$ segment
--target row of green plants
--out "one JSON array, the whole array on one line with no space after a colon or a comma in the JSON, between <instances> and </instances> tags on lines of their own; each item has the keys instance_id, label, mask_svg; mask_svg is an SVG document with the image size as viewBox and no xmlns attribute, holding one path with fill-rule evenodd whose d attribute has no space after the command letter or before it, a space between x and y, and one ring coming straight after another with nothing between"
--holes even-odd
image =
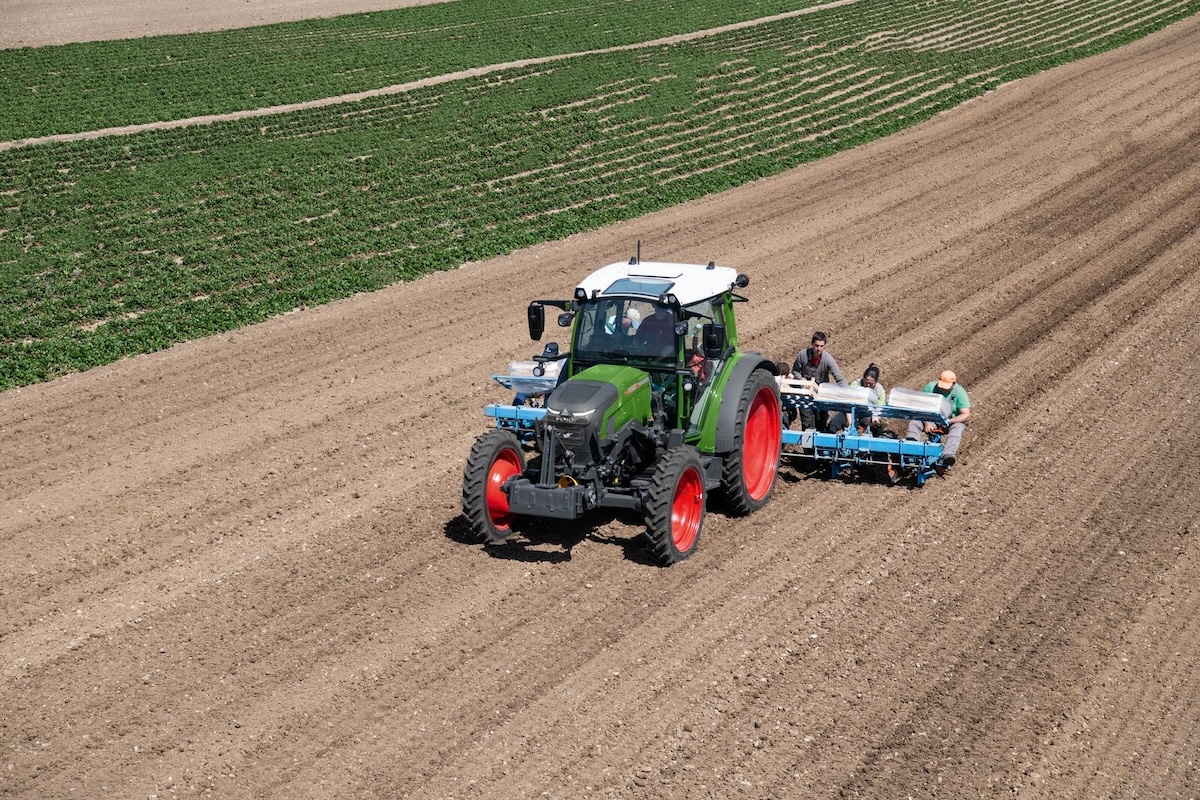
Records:
<instances>
[{"instance_id":1,"label":"row of green plants","mask_svg":"<svg viewBox=\"0 0 1200 800\"><path fill-rule=\"evenodd\" d=\"M677 45L577 58L355 103L258 119L0 151L0 387L11 388L236 327L299 307L310 306L642 214L771 174L901 129L1011 79L1135 39L1200 8L1200 4L1163 0L1108 2L1062 4L1057 17L1029 15L1017 1L904 5L882 0L860 3ZM969 30L973 47L956 50L953 32ZM981 27L956 25L991 19L991 39Z\"/></svg>"},{"instance_id":2,"label":"row of green plants","mask_svg":"<svg viewBox=\"0 0 1200 800\"><path fill-rule=\"evenodd\" d=\"M294 103L404 83L474 67L630 44L771 15L815 4L816 0L508 0L457 0L447 3L197 35L183 35L0 51L0 142L214 114Z\"/></svg>"}]
</instances>

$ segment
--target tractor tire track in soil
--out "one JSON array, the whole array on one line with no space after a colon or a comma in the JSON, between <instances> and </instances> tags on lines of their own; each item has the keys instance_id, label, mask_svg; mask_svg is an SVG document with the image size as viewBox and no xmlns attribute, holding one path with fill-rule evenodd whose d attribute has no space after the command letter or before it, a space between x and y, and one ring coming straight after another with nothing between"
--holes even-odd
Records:
<instances>
[{"instance_id":1,"label":"tractor tire track in soil","mask_svg":"<svg viewBox=\"0 0 1200 800\"><path fill-rule=\"evenodd\" d=\"M147 796L211 791L221 797L471 797L1196 796L1200 785L1193 731L1200 727L1200 626L1196 401L1190 385L1200 344L1200 19L1192 18L1119 50L1010 84L909 131L753 184L629 222L0 396L0 797ZM513 543L486 548L465 543L458 509L462 466L489 403L505 396L487 377L537 349L525 336L523 306L534 297L565 296L590 268L629 256L640 240L646 258L729 263L752 277L739 325L750 346L787 360L820 327L848 374L878 361L887 385L918 386L946 365L959 371L976 407L958 468L918 490L825 480L787 467L770 505L746 520L710 513L696 555L669 570L651 567L633 515L602 516L571 525L525 522Z\"/></svg>"}]
</instances>

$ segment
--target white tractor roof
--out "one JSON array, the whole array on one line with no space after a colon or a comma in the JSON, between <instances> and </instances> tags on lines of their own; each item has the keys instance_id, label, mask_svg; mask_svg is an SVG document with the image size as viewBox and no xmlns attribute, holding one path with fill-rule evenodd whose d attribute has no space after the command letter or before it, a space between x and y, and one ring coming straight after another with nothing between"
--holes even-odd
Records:
<instances>
[{"instance_id":1,"label":"white tractor roof","mask_svg":"<svg viewBox=\"0 0 1200 800\"><path fill-rule=\"evenodd\" d=\"M642 296L653 300L666 293L675 294L681 305L687 306L723 294L731 289L739 273L730 267L661 262L642 262L634 264L619 262L598 269L580 283L577 288L584 290L589 298L594 296Z\"/></svg>"}]
</instances>

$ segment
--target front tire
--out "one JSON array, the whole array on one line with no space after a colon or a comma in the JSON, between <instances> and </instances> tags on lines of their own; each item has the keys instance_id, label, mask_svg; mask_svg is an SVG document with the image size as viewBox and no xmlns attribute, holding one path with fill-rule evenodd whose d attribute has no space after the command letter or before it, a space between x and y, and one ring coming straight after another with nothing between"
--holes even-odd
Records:
<instances>
[{"instance_id":1,"label":"front tire","mask_svg":"<svg viewBox=\"0 0 1200 800\"><path fill-rule=\"evenodd\" d=\"M698 452L692 447L686 446L670 450L658 465L647 496L645 518L647 533L654 559L661 566L668 566L689 557L698 544L705 515L706 497L703 465Z\"/></svg>"},{"instance_id":2,"label":"front tire","mask_svg":"<svg viewBox=\"0 0 1200 800\"><path fill-rule=\"evenodd\" d=\"M721 491L732 512L739 516L747 515L763 507L768 501L773 491L779 468L782 442L781 405L777 384L766 370L756 369L745 384L739 397L736 421L736 449L723 459Z\"/></svg>"},{"instance_id":3,"label":"front tire","mask_svg":"<svg viewBox=\"0 0 1200 800\"><path fill-rule=\"evenodd\" d=\"M515 518L509 507L508 498L501 488L505 482L524 473L526 465L524 455L517 437L507 430L493 429L481 435L474 444L464 470L462 489L462 512L468 523L473 540L479 543L500 543L512 533L511 526Z\"/></svg>"}]
</instances>

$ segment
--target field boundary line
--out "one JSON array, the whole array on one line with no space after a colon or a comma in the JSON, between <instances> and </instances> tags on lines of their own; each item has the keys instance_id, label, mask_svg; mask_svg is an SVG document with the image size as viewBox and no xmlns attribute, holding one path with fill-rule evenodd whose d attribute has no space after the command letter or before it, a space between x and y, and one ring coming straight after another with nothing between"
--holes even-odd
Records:
<instances>
[{"instance_id":1,"label":"field boundary line","mask_svg":"<svg viewBox=\"0 0 1200 800\"><path fill-rule=\"evenodd\" d=\"M505 70L550 63L589 56L643 49L691 41L855 4L860 0L833 0L828 3L718 27L646 41L591 50L539 57L471 68L386 87L307 101L232 112L64 134L54 134L0 142L0 152L29 146L96 139L112 136L130 135L153 130L167 130L276 115L362 101L366 99L406 93L423 88L486 75Z\"/></svg>"}]
</instances>

